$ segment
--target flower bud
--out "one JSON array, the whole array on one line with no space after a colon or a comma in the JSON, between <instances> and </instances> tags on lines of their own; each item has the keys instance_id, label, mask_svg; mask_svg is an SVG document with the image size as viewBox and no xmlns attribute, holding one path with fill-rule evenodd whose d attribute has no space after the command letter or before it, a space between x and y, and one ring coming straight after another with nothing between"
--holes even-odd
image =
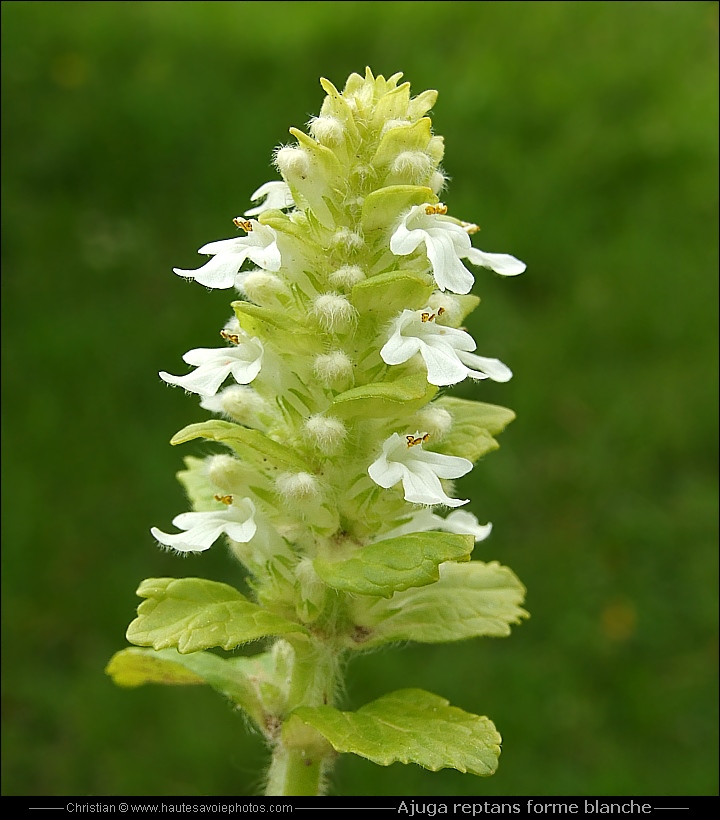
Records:
<instances>
[{"instance_id":1,"label":"flower bud","mask_svg":"<svg viewBox=\"0 0 720 820\"><path fill-rule=\"evenodd\" d=\"M201 407L215 413L220 413L226 415L235 421L249 427L262 429L265 425L259 420L262 414L267 413L268 407L266 402L253 388L242 385L232 385L214 396L205 398L200 402Z\"/></svg>"},{"instance_id":2,"label":"flower bud","mask_svg":"<svg viewBox=\"0 0 720 820\"><path fill-rule=\"evenodd\" d=\"M364 244L364 239L360 233L351 231L348 227L341 227L333 235L331 241L332 246L346 252L355 252L361 249Z\"/></svg>"},{"instance_id":3,"label":"flower bud","mask_svg":"<svg viewBox=\"0 0 720 820\"><path fill-rule=\"evenodd\" d=\"M391 173L394 178L398 177L408 184L420 184L425 182L433 169L435 163L428 155L420 151L402 151L391 164Z\"/></svg>"},{"instance_id":4,"label":"flower bud","mask_svg":"<svg viewBox=\"0 0 720 820\"><path fill-rule=\"evenodd\" d=\"M287 287L277 275L258 269L248 273L241 282L241 288L250 300L263 307L276 307L278 303L278 296L290 294Z\"/></svg>"},{"instance_id":5,"label":"flower bud","mask_svg":"<svg viewBox=\"0 0 720 820\"><path fill-rule=\"evenodd\" d=\"M208 478L216 487L224 492L233 492L238 477L237 472L238 462L233 456L221 454L209 457L206 461L206 466Z\"/></svg>"},{"instance_id":6,"label":"flower bud","mask_svg":"<svg viewBox=\"0 0 720 820\"><path fill-rule=\"evenodd\" d=\"M331 116L321 116L310 121L310 130L314 137L321 143L328 146L333 147L340 145L345 137L345 130L340 120Z\"/></svg>"},{"instance_id":7,"label":"flower bud","mask_svg":"<svg viewBox=\"0 0 720 820\"><path fill-rule=\"evenodd\" d=\"M369 164L361 163L354 166L350 171L351 177L359 179L363 183L370 178L375 176L376 172L374 167Z\"/></svg>"},{"instance_id":8,"label":"flower bud","mask_svg":"<svg viewBox=\"0 0 720 820\"><path fill-rule=\"evenodd\" d=\"M344 329L353 321L356 315L355 309L350 303L346 297L335 293L325 293L316 297L313 303L312 313L326 331L335 331Z\"/></svg>"},{"instance_id":9,"label":"flower bud","mask_svg":"<svg viewBox=\"0 0 720 820\"><path fill-rule=\"evenodd\" d=\"M365 274L361 267L357 265L347 265L340 268L329 275L329 281L334 285L350 289L356 284L362 281L366 278Z\"/></svg>"},{"instance_id":10,"label":"flower bud","mask_svg":"<svg viewBox=\"0 0 720 820\"><path fill-rule=\"evenodd\" d=\"M307 419L305 423L305 431L318 449L327 456L338 450L347 436L347 431L344 424L338 419L320 414L315 414Z\"/></svg>"},{"instance_id":11,"label":"flower bud","mask_svg":"<svg viewBox=\"0 0 720 820\"><path fill-rule=\"evenodd\" d=\"M349 382L352 378L353 368L353 364L350 358L343 351L338 350L325 354L319 354L315 359L313 368L316 375L325 386L338 388L343 386Z\"/></svg>"},{"instance_id":12,"label":"flower bud","mask_svg":"<svg viewBox=\"0 0 720 820\"><path fill-rule=\"evenodd\" d=\"M442 191L445 186L447 178L445 176L442 172L438 170L433 173L430 180L429 186L433 192L437 195Z\"/></svg>"},{"instance_id":13,"label":"flower bud","mask_svg":"<svg viewBox=\"0 0 720 820\"><path fill-rule=\"evenodd\" d=\"M304 557L297 564L295 571L300 599L298 609L298 613L304 621L311 622L317 619L324 607L328 592L328 588L315 571L312 560L308 557Z\"/></svg>"},{"instance_id":14,"label":"flower bud","mask_svg":"<svg viewBox=\"0 0 720 820\"><path fill-rule=\"evenodd\" d=\"M430 140L426 148L427 154L431 157L433 164L437 165L442 159L444 155L444 139L440 136L433 136Z\"/></svg>"},{"instance_id":15,"label":"flower bud","mask_svg":"<svg viewBox=\"0 0 720 820\"><path fill-rule=\"evenodd\" d=\"M387 132L396 128L409 126L411 123L406 119L388 119L383 125L381 131L381 135L387 134Z\"/></svg>"},{"instance_id":16,"label":"flower bud","mask_svg":"<svg viewBox=\"0 0 720 820\"><path fill-rule=\"evenodd\" d=\"M309 500L315 498L319 493L319 484L316 478L308 472L300 472L298 473L284 473L277 477L275 484L277 490L283 498L287 501Z\"/></svg>"},{"instance_id":17,"label":"flower bud","mask_svg":"<svg viewBox=\"0 0 720 820\"><path fill-rule=\"evenodd\" d=\"M304 178L308 175L310 168L310 161L306 151L302 147L284 146L277 149L275 155L275 164L284 177L288 178L299 177Z\"/></svg>"}]
</instances>

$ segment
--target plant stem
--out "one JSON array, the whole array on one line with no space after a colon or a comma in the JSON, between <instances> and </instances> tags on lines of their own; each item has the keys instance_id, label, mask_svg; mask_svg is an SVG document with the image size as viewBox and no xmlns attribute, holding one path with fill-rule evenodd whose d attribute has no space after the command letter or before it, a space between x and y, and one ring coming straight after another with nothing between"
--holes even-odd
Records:
<instances>
[{"instance_id":1,"label":"plant stem","mask_svg":"<svg viewBox=\"0 0 720 820\"><path fill-rule=\"evenodd\" d=\"M339 651L330 643L317 640L293 639L294 659L288 685L287 710L288 718L284 721L282 730L273 749L265 794L269 796L317 796L324 791L324 777L334 756L332 748L320 734L297 717L293 718L292 711L301 706L317 707L332 703L338 669Z\"/></svg>"},{"instance_id":2,"label":"plant stem","mask_svg":"<svg viewBox=\"0 0 720 820\"><path fill-rule=\"evenodd\" d=\"M270 767L265 794L269 796L318 796L321 792L321 777L323 766L323 761L322 757L310 758L303 749L289 749L281 742L275 747Z\"/></svg>"}]
</instances>

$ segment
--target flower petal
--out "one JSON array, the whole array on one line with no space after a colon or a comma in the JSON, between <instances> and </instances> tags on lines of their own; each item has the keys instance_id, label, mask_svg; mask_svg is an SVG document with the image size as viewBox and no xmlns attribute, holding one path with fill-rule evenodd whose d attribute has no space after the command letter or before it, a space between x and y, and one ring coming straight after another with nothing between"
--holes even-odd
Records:
<instances>
[{"instance_id":1,"label":"flower petal","mask_svg":"<svg viewBox=\"0 0 720 820\"><path fill-rule=\"evenodd\" d=\"M508 382L512 377L512 371L503 363L499 359L482 357L469 352L459 351L457 355L463 364L470 368L467 373L470 377L480 379L489 378L496 382Z\"/></svg>"},{"instance_id":2,"label":"flower petal","mask_svg":"<svg viewBox=\"0 0 720 820\"><path fill-rule=\"evenodd\" d=\"M480 525L476 516L467 511L458 510L449 514L445 519L441 519L442 523L438 528L448 532L459 534L468 534L474 536L476 543L485 539L490 535L492 528L492 524Z\"/></svg>"},{"instance_id":3,"label":"flower petal","mask_svg":"<svg viewBox=\"0 0 720 820\"><path fill-rule=\"evenodd\" d=\"M250 198L252 202L265 199L260 204L244 212L244 216L254 216L271 209L284 209L294 206L294 201L289 186L283 181L270 181L262 185L254 192Z\"/></svg>"},{"instance_id":4,"label":"flower petal","mask_svg":"<svg viewBox=\"0 0 720 820\"><path fill-rule=\"evenodd\" d=\"M390 461L383 455L369 466L368 472L373 481L381 487L387 489L393 486L403 479L405 472L403 465L397 462Z\"/></svg>"},{"instance_id":5,"label":"flower petal","mask_svg":"<svg viewBox=\"0 0 720 820\"><path fill-rule=\"evenodd\" d=\"M416 468L412 471L408 469L403 477L402 481L405 498L408 502L426 505L447 504L452 507L453 500L444 493L438 477L431 469Z\"/></svg>"},{"instance_id":6,"label":"flower petal","mask_svg":"<svg viewBox=\"0 0 720 820\"><path fill-rule=\"evenodd\" d=\"M200 520L185 532L174 534L167 534L154 527L150 530L154 537L161 543L181 552L202 551L209 549L224 531L224 524L214 519ZM203 515L203 513L189 513L186 515Z\"/></svg>"},{"instance_id":7,"label":"flower petal","mask_svg":"<svg viewBox=\"0 0 720 820\"><path fill-rule=\"evenodd\" d=\"M235 501L225 508L206 512L191 512L181 513L173 519L173 525L187 532L172 534L165 533L153 527L150 532L160 543L182 552L208 550L224 532L233 540L244 543L250 541L255 534L257 528L254 519L255 507L250 498L244 498Z\"/></svg>"},{"instance_id":8,"label":"flower petal","mask_svg":"<svg viewBox=\"0 0 720 820\"><path fill-rule=\"evenodd\" d=\"M441 291L449 290L454 293L466 294L473 288L474 278L472 274L462 263L457 253L455 244L452 237L446 232L435 231L431 239L426 240L427 254L433 269L433 275L438 286Z\"/></svg>"},{"instance_id":9,"label":"flower petal","mask_svg":"<svg viewBox=\"0 0 720 820\"><path fill-rule=\"evenodd\" d=\"M464 476L471 470L473 466L472 462L465 458L443 454L432 451L427 451L418 446L417 448L413 448L415 460L429 466L439 478L452 479L458 478Z\"/></svg>"},{"instance_id":10,"label":"flower petal","mask_svg":"<svg viewBox=\"0 0 720 820\"><path fill-rule=\"evenodd\" d=\"M459 359L456 351L448 346L433 345L425 344L421 349L421 354L427 368L427 379L429 383L438 386L445 386L459 383L467 377L468 371Z\"/></svg>"},{"instance_id":11,"label":"flower petal","mask_svg":"<svg viewBox=\"0 0 720 820\"><path fill-rule=\"evenodd\" d=\"M205 265L196 270L188 270L173 268L174 273L180 276L194 279L201 284L211 288L220 289L226 289L234 286L235 278L244 260L242 256L234 254L224 254L210 259Z\"/></svg>"},{"instance_id":12,"label":"flower petal","mask_svg":"<svg viewBox=\"0 0 720 820\"><path fill-rule=\"evenodd\" d=\"M200 367L190 373L183 376L175 376L163 371L158 374L167 383L181 387L188 391L204 397L215 395L230 373L230 367L216 367L211 365Z\"/></svg>"},{"instance_id":13,"label":"flower petal","mask_svg":"<svg viewBox=\"0 0 720 820\"><path fill-rule=\"evenodd\" d=\"M253 381L261 369L264 350L262 343L256 338L244 337L237 346L217 349L199 348L187 352L183 357L186 363L196 366L196 370L183 376L175 376L164 371L159 374L162 379L168 383L180 386L187 390L205 397L213 396L231 373L238 384L247 384Z\"/></svg>"},{"instance_id":14,"label":"flower petal","mask_svg":"<svg viewBox=\"0 0 720 820\"><path fill-rule=\"evenodd\" d=\"M502 275L509 276L519 275L526 270L526 265L515 257L507 254L486 253L478 249L473 247L464 255L472 264L491 269L497 273Z\"/></svg>"}]
</instances>

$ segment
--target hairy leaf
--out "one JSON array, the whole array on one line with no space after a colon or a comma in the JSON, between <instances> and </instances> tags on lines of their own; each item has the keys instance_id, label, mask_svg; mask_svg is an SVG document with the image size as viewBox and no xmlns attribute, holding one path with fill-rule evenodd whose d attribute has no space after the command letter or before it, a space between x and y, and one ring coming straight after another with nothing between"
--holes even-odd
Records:
<instances>
[{"instance_id":1,"label":"hairy leaf","mask_svg":"<svg viewBox=\"0 0 720 820\"><path fill-rule=\"evenodd\" d=\"M314 565L317 573L323 581L333 588L354 594L391 597L395 592L434 583L439 577L439 564L448 561L467 561L474 546L473 536L430 531L408 534L366 546L355 556L346 561L332 562L316 559Z\"/></svg>"},{"instance_id":2,"label":"hairy leaf","mask_svg":"<svg viewBox=\"0 0 720 820\"><path fill-rule=\"evenodd\" d=\"M117 685L125 687L135 687L147 684L182 685L208 685L240 706L261 726L265 714L262 695L270 684L273 672L273 661L271 651L248 657L222 658L209 652L201 651L183 655L172 649L156 650L144 648L129 647L114 654L105 670Z\"/></svg>"},{"instance_id":3,"label":"hairy leaf","mask_svg":"<svg viewBox=\"0 0 720 820\"><path fill-rule=\"evenodd\" d=\"M183 654L214 647L230 650L245 643L268 636L296 632L306 632L302 626L287 620L252 602L231 586L209 580L193 578L175 579L171 578L145 579L136 593L145 599L138 608L138 617L128 626L127 639L138 646L151 646L157 650L174 647Z\"/></svg>"},{"instance_id":4,"label":"hairy leaf","mask_svg":"<svg viewBox=\"0 0 720 820\"><path fill-rule=\"evenodd\" d=\"M416 205L435 202L437 198L430 188L408 185L392 185L373 191L367 196L363 204L362 215L362 227L365 234L376 230L391 229L401 213Z\"/></svg>"},{"instance_id":5,"label":"hairy leaf","mask_svg":"<svg viewBox=\"0 0 720 820\"><path fill-rule=\"evenodd\" d=\"M356 416L375 418L387 418L411 412L425 405L436 393L438 388L428 383L425 375L417 373L393 381L377 382L350 389L338 395L334 400L332 407L333 414L345 418Z\"/></svg>"},{"instance_id":6,"label":"hairy leaf","mask_svg":"<svg viewBox=\"0 0 720 820\"><path fill-rule=\"evenodd\" d=\"M428 282L428 278L408 271L392 271L374 276L361 282L353 287L351 297L352 303L363 316L363 318L372 317L378 319L386 319L405 309L419 309L425 306L435 286Z\"/></svg>"},{"instance_id":7,"label":"hairy leaf","mask_svg":"<svg viewBox=\"0 0 720 820\"><path fill-rule=\"evenodd\" d=\"M243 459L252 461L261 467L301 471L310 471L309 466L290 449L271 439L260 431L247 428L231 422L219 420L211 420L188 425L173 436L170 443L174 445L185 443L197 438L204 438L220 442L229 446Z\"/></svg>"},{"instance_id":8,"label":"hairy leaf","mask_svg":"<svg viewBox=\"0 0 720 820\"><path fill-rule=\"evenodd\" d=\"M404 689L386 695L362 707L357 712L343 712L328 706L297 708L293 715L310 725L323 735L339 753L354 753L384 767L396 762L417 764L432 771L449 768L482 776L492 775L497 768L501 738L490 720L451 706L446 699L420 689Z\"/></svg>"},{"instance_id":9,"label":"hairy leaf","mask_svg":"<svg viewBox=\"0 0 720 820\"><path fill-rule=\"evenodd\" d=\"M364 648L388 642L409 640L430 643L446 642L481 636L503 637L510 634L510 626L529 616L520 606L524 600L525 588L510 569L495 562L487 563L472 561L467 563L445 563L440 566L440 579L435 583L397 593L391 600L377 599L373 604L366 598L353 599L354 621L358 626L362 641L355 640L356 648Z\"/></svg>"},{"instance_id":10,"label":"hairy leaf","mask_svg":"<svg viewBox=\"0 0 720 820\"><path fill-rule=\"evenodd\" d=\"M451 414L453 421L450 431L438 446L438 451L451 455L462 456L474 462L487 453L497 449L499 445L493 436L499 434L516 416L511 410L499 406L452 397L444 396L435 402L433 406L443 408Z\"/></svg>"}]
</instances>

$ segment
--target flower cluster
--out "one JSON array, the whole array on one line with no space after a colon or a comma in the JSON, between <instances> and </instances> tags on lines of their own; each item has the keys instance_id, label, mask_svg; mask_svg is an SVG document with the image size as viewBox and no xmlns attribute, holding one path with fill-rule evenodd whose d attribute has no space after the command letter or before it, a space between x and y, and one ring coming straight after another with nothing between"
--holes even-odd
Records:
<instances>
[{"instance_id":1,"label":"flower cluster","mask_svg":"<svg viewBox=\"0 0 720 820\"><path fill-rule=\"evenodd\" d=\"M260 203L232 221L243 235L203 245L198 252L212 257L197 270L174 269L176 273L211 288L235 288L250 300L234 304L237 314L222 331L227 347L191 349L182 359L196 369L182 377L160 372L162 380L202 396L204 406L255 429L272 430L271 438L287 447L296 439L298 420L322 458L357 436L366 424L362 418L349 419L353 434L349 436L347 414L332 414L351 382L357 391L374 383L394 383L392 369L416 370L420 359L429 386L449 386L468 378L506 382L513 374L500 360L477 355L475 341L457 322L460 301L471 289L475 278L465 263L485 267L507 277L524 272L526 266L512 255L481 252L470 243L477 226L452 218L433 190L441 179L442 140L431 134L425 111L434 98L431 94L410 100L404 87L378 77L341 96L331 85L322 115L310 124L315 139L294 131L300 145L278 149L275 162L285 179L263 184L250 198ZM428 430L415 431L393 416L375 454L363 435L367 460L362 473L384 490L401 485L405 502L416 505L457 507L468 502L449 496L442 482L465 475L473 465L465 458L435 450ZM236 504L228 509L194 513L204 520L178 516L175 525L187 530L181 538L152 530L161 543L179 550L207 550L209 532L224 533L237 542L237 526ZM382 300L382 288L368 287L374 279L386 279L404 272L404 285L428 296L422 306L403 305L380 326L364 321L358 305L364 295ZM385 82L385 95L404 99L405 115L381 124L374 142L359 137L365 95L376 94ZM318 464L300 497L325 493L327 503L345 506L340 487L331 487L318 476L335 466L345 475L346 464ZM297 352L286 346L293 333L304 348L314 348L311 369L299 362ZM255 510L268 504L250 494L242 499L252 523ZM281 332L264 336L272 309ZM265 421L246 407L248 403L266 406ZM391 369L367 366L377 357ZM278 505L268 513L275 519L284 512ZM252 385L254 390L237 393L237 385ZM236 386L217 393L229 378ZM474 519L466 518L469 532L478 526ZM341 185L341 165L349 166ZM247 261L258 267L243 272ZM303 387L292 393L293 380Z\"/></svg>"},{"instance_id":2,"label":"flower cluster","mask_svg":"<svg viewBox=\"0 0 720 820\"><path fill-rule=\"evenodd\" d=\"M514 416L508 409L442 395L439 389L470 379L508 382L512 371L498 359L477 355L475 339L460 325L477 304L470 265L513 277L526 269L513 255L483 252L471 245L478 226L450 216L439 195L445 184L442 138L434 134L427 114L438 96L431 90L414 97L399 73L387 79L352 74L342 92L323 79L327 97L307 133L291 128L297 143L276 149L274 160L281 179L262 184L251 197L253 205L232 220L236 234L198 249L210 258L196 270L175 268L174 272L207 288L236 289L233 314L221 330L222 345L189 350L182 358L192 369L183 375L160 372L161 380L196 395L210 417L179 431L173 444L203 438L226 447L226 453L188 459L180 476L193 508L174 517L175 534L153 527L151 533L162 546L181 553L205 552L223 535L247 572L254 599L233 604L239 594L207 581L196 605L187 584L171 608L161 609L174 586L163 578L142 587L153 620L146 629L142 606L130 640L158 650L174 646L182 653L274 635L285 635L251 676L240 702L272 743L279 772L287 772L295 746L275 730L300 706L303 720L310 721L308 709L331 703L339 655L392 640L446 640L483 634L504 634L521 616L522 586L506 568L466 561L474 543L486 539L492 528L461 507L470 501L456 496L452 481L468 474L478 459L498 446L494 438ZM185 620L165 633L158 626L161 611ZM313 754L327 763L327 732ZM450 638L437 623L450 617L456 631ZM428 584L433 596L417 604Z\"/></svg>"}]
</instances>

